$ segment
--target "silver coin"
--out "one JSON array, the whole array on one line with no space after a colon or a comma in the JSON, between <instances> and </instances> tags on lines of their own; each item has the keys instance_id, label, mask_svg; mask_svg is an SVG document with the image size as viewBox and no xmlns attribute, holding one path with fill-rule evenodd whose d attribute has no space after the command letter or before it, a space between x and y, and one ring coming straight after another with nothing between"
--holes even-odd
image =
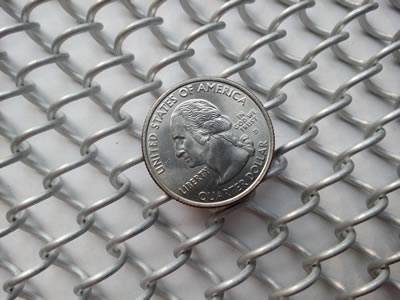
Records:
<instances>
[{"instance_id":1,"label":"silver coin","mask_svg":"<svg viewBox=\"0 0 400 300\"><path fill-rule=\"evenodd\" d=\"M217 207L233 204L251 192L262 179L271 164L274 147L274 135L271 120L258 99L250 92L235 82L217 78L198 78L181 83L165 93L158 99L145 120L142 139L142 149L148 171L160 188L173 198L189 205L204 207Z\"/></svg>"}]
</instances>

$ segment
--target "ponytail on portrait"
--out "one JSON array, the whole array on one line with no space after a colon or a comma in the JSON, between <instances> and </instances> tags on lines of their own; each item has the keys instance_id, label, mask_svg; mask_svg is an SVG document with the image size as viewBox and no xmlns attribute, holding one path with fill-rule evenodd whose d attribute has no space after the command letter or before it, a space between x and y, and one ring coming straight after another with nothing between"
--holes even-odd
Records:
<instances>
[{"instance_id":1,"label":"ponytail on portrait","mask_svg":"<svg viewBox=\"0 0 400 300\"><path fill-rule=\"evenodd\" d=\"M241 135L238 142L238 146L239 146L245 150L249 152L250 156L253 156L255 152L255 149L253 141L250 139L248 135L244 134L242 135Z\"/></svg>"}]
</instances>

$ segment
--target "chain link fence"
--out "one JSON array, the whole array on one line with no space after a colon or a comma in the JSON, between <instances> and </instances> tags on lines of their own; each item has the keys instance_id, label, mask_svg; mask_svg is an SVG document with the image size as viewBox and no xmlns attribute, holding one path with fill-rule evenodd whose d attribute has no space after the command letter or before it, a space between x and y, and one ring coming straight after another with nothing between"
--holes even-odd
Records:
<instances>
[{"instance_id":1,"label":"chain link fence","mask_svg":"<svg viewBox=\"0 0 400 300\"><path fill-rule=\"evenodd\" d=\"M0 4L0 196L3 216L0 233L0 277L3 283L2 299L356 299L400 299L399 203L400 187L399 119L400 115L400 2L396 0L338 0L334 1L298 0L164 1L102 0L98 1L48 0L21 1L3 0ZM196 76L220 76L242 83L257 94L274 121L277 143L273 164L264 181L245 201L233 207L215 211L186 207L163 195L153 182L145 169L140 149L142 122L150 106L161 93L179 81Z\"/></svg>"}]
</instances>

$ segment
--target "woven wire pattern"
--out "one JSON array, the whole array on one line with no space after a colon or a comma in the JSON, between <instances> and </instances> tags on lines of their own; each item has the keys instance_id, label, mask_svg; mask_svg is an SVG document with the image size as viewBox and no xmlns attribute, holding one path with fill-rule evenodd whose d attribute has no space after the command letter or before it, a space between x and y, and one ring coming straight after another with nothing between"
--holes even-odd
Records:
<instances>
[{"instance_id":1,"label":"woven wire pattern","mask_svg":"<svg viewBox=\"0 0 400 300\"><path fill-rule=\"evenodd\" d=\"M0 90L0 136L9 149L9 154L0 158L0 199L4 205L6 222L0 231L0 249L7 238L23 231L40 244L39 259L21 267L10 252L0 250L0 267L9 277L2 283L7 299L46 299L46 289L51 289L51 285L38 285L46 272L58 267L73 278L65 282L72 293L64 298L93 299L123 299L110 296L105 285L129 266L128 274L136 274L131 283L135 287L130 299L189 299L180 295L184 287L171 286L166 279L187 266L207 281L207 288L190 299L242 299L233 292L252 280L257 281L263 294L257 297L250 294L249 299L310 299L307 291L317 288L323 289L324 299L354 299L365 295L373 299L396 299L400 297L399 250L381 254L359 237L357 228L380 221L389 228L398 246L399 213L390 205L400 188L399 120L400 114L400 95L398 90L390 90L376 76L385 72L385 57L400 80L400 31L384 32L369 15L380 10L383 5L400 19L400 1L346 0L327 1L303 0L275 0L281 11L276 16L265 18L266 11L254 9L254 0L215 1L218 8L209 14L202 3L189 0L171 1L159 0L139 4L129 0L106 0L86 2L67 0L37 0L26 2L6 0L0 2L4 14L10 17L7 25L0 28L0 71L15 87ZM164 195L150 197L140 192L140 177L127 175L144 164L140 153L123 160L101 150L101 144L109 141L110 137L124 133L133 144L140 145L141 124L134 114L132 103L139 106L144 96L152 101L178 79L170 75L173 67L185 75L181 79L209 75L233 79L252 89L261 99L265 108L274 118L277 134L281 125L289 127L294 133L278 141L273 164L263 183L240 205L216 211L202 211L201 219L204 224L199 232L189 234L163 213L172 200ZM89 203L80 201L74 188L62 180L68 176L88 166L94 167L97 176L106 178L113 192ZM76 223L59 235L52 235L32 211L47 201L61 200L75 212ZM69 245L89 235L98 237L111 263L103 269L90 272L66 250ZM109 125L86 135L80 134L67 110L67 106L76 105L88 101L97 106L108 116ZM165 247L156 251L168 254L169 260L155 267L135 251L133 244L154 229L174 241L174 248ZM136 59L135 47L123 47L130 37L141 31L153 36L168 53L151 66L144 68ZM221 275L210 261L201 257L196 251L215 238L235 249L234 273ZM27 101L33 104L46 119L41 124L21 130L15 128L2 115L9 102ZM21 164L40 175L43 191L23 198L15 197L12 185L7 180L7 170ZM65 159L55 166L49 163L34 140L50 132L75 147L78 159ZM294 234L299 220L314 216L329 227L330 245L311 250L306 242ZM33 71L52 66L64 74L67 80L76 84L73 91L58 98L50 97L45 93L48 86L36 84ZM84 71L65 47L81 35L87 35L104 54L104 59ZM363 258L362 268L369 276L360 284L350 284L326 267L330 260L337 263L348 252ZM1 51L2 41L16 34L24 34L43 51L44 55L22 64L13 60L11 51ZM131 199L143 216L118 220L125 229L117 232L108 226L101 212L123 200ZM324 197L340 195L343 186L357 190L363 202L358 211L342 214L324 206ZM286 271L301 274L294 280L289 281L261 263L276 253L285 253L285 249L299 257L301 269L297 265ZM165 5L172 5L184 13L195 29L182 38L164 27L165 20L160 12ZM52 36L43 24L34 18L35 12L50 4L72 22L60 33ZM134 88L111 98L105 93L99 77L107 77L112 67L138 83ZM244 235L230 231L229 221L238 216L260 220L262 225L256 231L262 232L265 239L249 246ZM366 179L354 170L365 162L356 158L366 153L386 166L388 176L384 176L385 183L378 185ZM324 138L323 123L332 120L359 132L358 139L342 139L340 149L332 148ZM323 158L330 170L311 181L301 176L301 167L295 162L305 151ZM386 111L373 119L362 118L353 107L359 95L354 91L361 86L379 105L384 105ZM109 35L99 15L117 5L132 20L119 31ZM291 44L283 23L295 20L314 40L302 54ZM338 79L339 84L319 82L320 57L327 53L333 56L329 68L347 67L349 76ZM254 67L263 66L261 51L268 52L277 63L285 64L291 71L272 80L263 78L263 72L255 76ZM368 57L359 57L343 44L358 35L364 34L377 42L380 48ZM199 39L215 50L211 59L223 60L227 67L214 73L207 71L207 63L197 59L196 43ZM287 206L279 213L269 208L271 191L278 186L290 189L295 206ZM235 37L224 34L232 18L257 38L240 49L233 45ZM327 28L318 23L314 11L318 5L322 11L328 3L343 10L342 18L335 19L334 26ZM319 105L309 108L307 116L299 116L289 103L302 101L299 84L302 89L319 98ZM345 127L337 127L341 135L346 135ZM349 26L357 26L358 32L348 31ZM136 43L136 47L147 48L146 43ZM369 169L374 177L382 176ZM265 1L267 7L274 1Z\"/></svg>"}]
</instances>

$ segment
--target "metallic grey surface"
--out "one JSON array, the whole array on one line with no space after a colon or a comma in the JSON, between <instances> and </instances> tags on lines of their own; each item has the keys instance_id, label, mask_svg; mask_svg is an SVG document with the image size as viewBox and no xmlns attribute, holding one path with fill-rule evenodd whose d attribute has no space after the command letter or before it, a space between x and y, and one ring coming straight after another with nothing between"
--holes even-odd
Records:
<instances>
[{"instance_id":1,"label":"metallic grey surface","mask_svg":"<svg viewBox=\"0 0 400 300\"><path fill-rule=\"evenodd\" d=\"M145 121L142 140L143 153L147 168L153 178L165 192L175 199L187 204L202 207L219 207L233 204L251 192L262 179L270 166L274 149L274 134L270 118L257 98L250 92L235 82L211 77L212 78L199 78L183 82L163 94L152 107Z\"/></svg>"},{"instance_id":2,"label":"metallic grey surface","mask_svg":"<svg viewBox=\"0 0 400 300\"><path fill-rule=\"evenodd\" d=\"M375 292L391 290L395 300L399 294L400 284L398 276L392 276L400 261L399 248L393 248L391 253L380 253L362 241L358 233L359 227L380 221L398 233L400 222L399 214L389 206L400 187L400 157L397 150L379 143L384 140L390 126L396 125L400 116L399 91L391 91L374 77L386 68L379 62L386 57L393 57L398 63L400 56L400 31L389 33L381 30L370 13L380 11L383 1L364 1L336 0L334 4L344 8L347 14L335 20L334 26L327 28L316 20L313 14L317 0L279 0L285 7L280 14L268 19L259 11L257 19L250 10L252 1L236 0L222 3L219 9L208 16L189 0L181 0L180 5L190 19L198 25L197 30L181 40L163 28L159 9L166 1L153 1L150 8L144 11L132 1L121 1L134 20L112 39L102 31L103 25L95 16L114 1L99 1L84 9L78 1L58 0L59 9L72 17L75 23L53 39L48 36L44 27L31 20L30 14L49 1L38 0L27 3L22 7L12 1L0 1L0 7L16 21L0 29L0 40L18 33L25 34L46 53L46 58L37 58L18 68L5 52L0 52L0 69L16 86L0 92L0 102L28 100L43 113L44 121L33 127L15 129L2 119L0 123L0 134L8 141L10 153L0 159L0 166L6 171L20 164L38 173L43 182L43 192L15 198L1 182L1 200L7 208L7 224L0 232L2 239L24 231L41 245L37 260L30 265L18 263L13 257L0 256L0 267L11 276L3 285L9 299L43 299L42 292L53 287L49 283L42 291L33 285L54 267L64 270L74 278L74 291L79 299L110 299L102 294L100 283L110 281L126 264L141 275L141 290L135 299L149 299L157 294L162 299L179 299L177 290L167 289L162 280L186 265L206 277L209 288L204 292L207 299L228 298L230 290L255 278L265 287L270 299L285 299L292 296L300 297L310 289L321 284L330 288L326 295L340 299L352 299L366 295L377 300ZM212 45L231 65L216 75L228 77L238 74L249 87L262 95L264 107L297 132L277 147L275 159L267 176L275 178L274 184L294 188L300 195L296 205L277 215L254 201L211 214L201 232L188 236L165 217L163 211L170 199L164 196L151 200L140 194L133 184L138 179L126 177L123 173L143 162L143 157L132 157L114 165L100 155L96 143L119 132L128 132L132 139L138 139L141 132L124 106L141 95L159 94L166 88L157 73L175 63L190 77L204 74L190 63L196 52L191 47L194 40L208 37ZM89 205L77 200L64 184L61 177L89 165L98 170L97 176L105 176L115 191L107 197L98 199ZM171 53L145 71L132 62L135 57L121 46L129 35L146 27ZM54 196L76 211L78 228L66 228L62 234L50 234L40 226L29 210L52 200ZM170 260L163 265L152 266L126 244L151 228L159 230L176 241L175 250L160 249L171 254ZM89 234L102 239L105 253L116 260L107 268L88 271L64 251L63 247ZM32 145L33 138L51 131L74 144L79 157L52 168L38 159ZM60 109L84 101L91 101L108 114L113 124L87 135L77 134L73 129L73 124ZM216 236L237 250L237 271L222 277L209 262L193 257L192 250ZM36 87L34 76L27 78L27 74L46 65L55 66L81 86L77 91L56 99L49 99L42 92L45 87ZM108 57L86 71L77 68L64 47L64 43L83 33L89 33ZM130 227L120 232L111 232L101 216L96 214L125 196L138 203L143 210L143 219L135 219ZM116 98L110 99L100 93L102 87L92 79L107 69L119 65L123 66L130 75L141 80L143 84ZM336 240L328 248L310 251L303 240L291 237L298 223L312 215L331 227L330 235ZM324 156L331 170L310 182L291 172L289 156L304 149ZM305 271L290 282L277 280L279 274L261 266L261 259L287 248L297 254ZM244 237L227 231L223 224L232 218L231 214L242 210L264 221L265 241L249 245ZM238 51L218 35L225 27L224 15L236 9L242 21L260 37L242 50ZM325 266L329 260L339 259L349 251L369 260L361 266L366 276L355 286L326 271ZM299 99L287 93L285 85L303 81L311 91L323 96L324 104L302 117L284 107L288 103ZM354 172L358 157L369 152L390 166L397 176L378 185L362 178ZM365 198L365 204L356 211L342 215L325 207L320 199L335 193L339 184L354 189ZM320 140L322 123L337 117L362 135L358 140L343 141L340 150L332 150ZM311 74L320 68L317 64L318 56L330 51L352 70L352 77L340 79L340 84L322 82L317 74ZM311 36L319 40L317 45L309 45L305 54L297 54L297 49L280 46L287 34L281 24L299 17ZM274 82L259 79L250 69L262 60L255 52L270 48L276 60L287 62L292 70ZM388 108L375 119L367 120L349 108L354 104L352 95L356 85L362 85ZM367 34L379 43L379 49L365 58L357 58L339 44L360 34L350 34L345 30L350 26L359 26L360 32ZM390 0L392 10L399 16L400 1Z\"/></svg>"}]
</instances>

